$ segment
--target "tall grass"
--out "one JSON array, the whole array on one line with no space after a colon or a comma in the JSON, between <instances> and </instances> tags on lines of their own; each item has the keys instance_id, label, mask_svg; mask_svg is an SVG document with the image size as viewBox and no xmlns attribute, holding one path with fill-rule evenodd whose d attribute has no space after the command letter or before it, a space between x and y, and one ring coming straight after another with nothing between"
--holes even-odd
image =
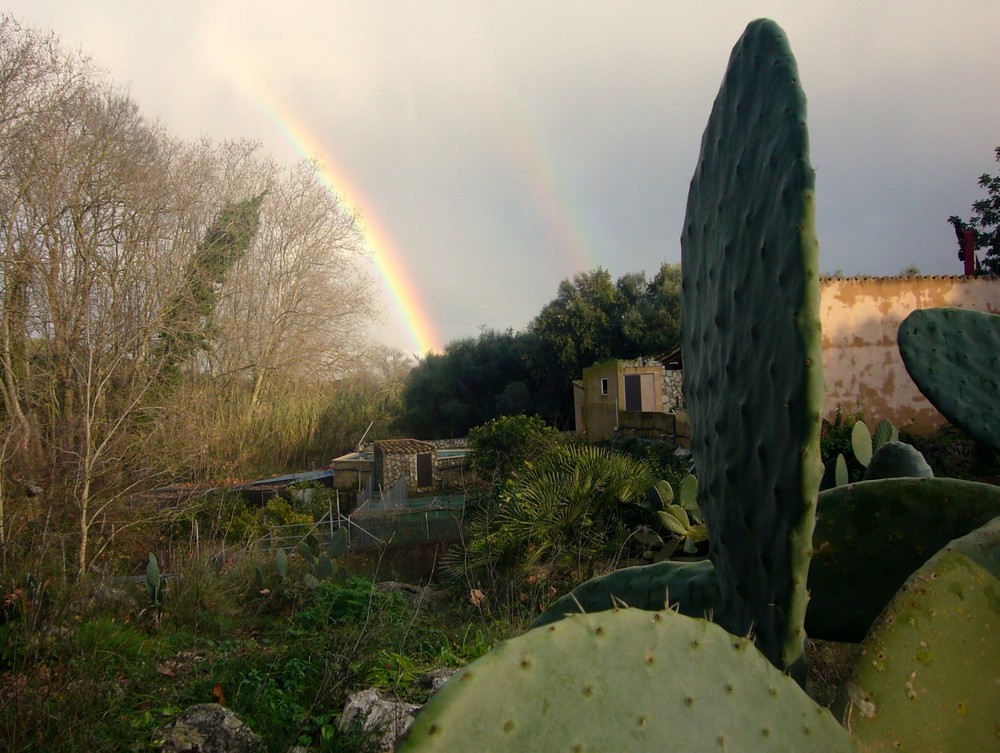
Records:
<instances>
[{"instance_id":1,"label":"tall grass","mask_svg":"<svg viewBox=\"0 0 1000 753\"><path fill-rule=\"evenodd\" d=\"M262 738L266 751L284 751L299 743L320 751L364 751L370 749L371 736L337 731L335 722L349 691L372 684L402 697L423 700L411 681L418 672L438 666L457 666L478 656L515 629L467 602L464 592L443 592L432 603L411 604L397 594L382 593L369 578L354 576L342 582L325 581L312 590L305 585L305 564L293 557L286 579L278 579L272 554L249 555L220 567L218 557L176 556L176 575L168 580L162 612L148 602L143 584L128 579L34 580L4 571L0 620L0 751L154 751L159 728L187 706L221 697Z\"/></svg>"}]
</instances>

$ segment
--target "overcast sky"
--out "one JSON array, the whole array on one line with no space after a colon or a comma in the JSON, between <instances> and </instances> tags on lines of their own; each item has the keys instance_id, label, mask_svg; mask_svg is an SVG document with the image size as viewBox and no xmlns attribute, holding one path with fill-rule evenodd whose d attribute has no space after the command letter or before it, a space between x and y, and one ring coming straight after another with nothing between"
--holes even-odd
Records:
<instances>
[{"instance_id":1,"label":"overcast sky","mask_svg":"<svg viewBox=\"0 0 1000 753\"><path fill-rule=\"evenodd\" d=\"M993 150L1000 142L1000 3L994 0L869 0L744 2L483 0L231 1L197 0L13 0L5 11L27 26L54 31L67 48L83 50L139 103L145 114L181 138L254 139L288 165L307 153L323 161L342 195L371 225L386 314L374 337L411 353L477 334L480 327L521 329L556 293L560 280L603 265L615 277L638 270L653 275L663 261L677 262L685 201L702 134L732 48L748 22L761 15L775 19L788 34L808 100L812 161L817 171L817 223L823 272L889 276L912 264L926 274L961 274L950 214L968 215L981 173L998 171Z\"/></svg>"}]
</instances>

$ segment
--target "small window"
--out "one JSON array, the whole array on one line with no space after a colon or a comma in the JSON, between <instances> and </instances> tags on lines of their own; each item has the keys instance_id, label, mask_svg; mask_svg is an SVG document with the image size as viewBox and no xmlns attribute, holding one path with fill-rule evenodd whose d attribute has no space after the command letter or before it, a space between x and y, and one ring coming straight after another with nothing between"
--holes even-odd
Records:
<instances>
[{"instance_id":1,"label":"small window","mask_svg":"<svg viewBox=\"0 0 1000 753\"><path fill-rule=\"evenodd\" d=\"M601 378L601 395L608 395L608 391L609 387L608 380L607 378Z\"/></svg>"}]
</instances>

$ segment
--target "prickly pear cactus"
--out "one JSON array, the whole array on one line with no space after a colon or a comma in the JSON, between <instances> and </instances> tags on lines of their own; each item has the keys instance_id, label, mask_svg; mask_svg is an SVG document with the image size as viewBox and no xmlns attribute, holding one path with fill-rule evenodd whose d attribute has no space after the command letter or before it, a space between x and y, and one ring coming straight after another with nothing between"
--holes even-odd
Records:
<instances>
[{"instance_id":1,"label":"prickly pear cactus","mask_svg":"<svg viewBox=\"0 0 1000 753\"><path fill-rule=\"evenodd\" d=\"M625 568L587 581L549 606L529 627L535 628L555 622L570 614L600 612L623 606L658 612L669 605L687 616L711 618L721 607L719 588L712 563L707 560L696 562L668 561L655 564Z\"/></svg>"},{"instance_id":2,"label":"prickly pear cactus","mask_svg":"<svg viewBox=\"0 0 1000 753\"><path fill-rule=\"evenodd\" d=\"M809 573L808 584L812 596L807 613L806 628L810 637L836 641L860 642L872 623L906 579L932 555L947 543L976 529L1000 514L1000 486L945 478L894 478L861 482L824 491L819 495L818 516L814 539L815 551Z\"/></svg>"},{"instance_id":3,"label":"prickly pear cactus","mask_svg":"<svg viewBox=\"0 0 1000 753\"><path fill-rule=\"evenodd\" d=\"M747 639L734 637L714 624L667 611L657 612L622 609L593 615L575 615L512 639L456 674L428 703L416 720L398 751L460 751L565 751L569 752L674 750L695 751L856 751L853 741L826 710L816 705L794 681L774 668Z\"/></svg>"},{"instance_id":4,"label":"prickly pear cactus","mask_svg":"<svg viewBox=\"0 0 1000 753\"><path fill-rule=\"evenodd\" d=\"M845 458L842 454L838 454L835 458L830 458L826 463L820 485L820 492L837 486L846 485L849 481L848 471Z\"/></svg>"},{"instance_id":5,"label":"prickly pear cactus","mask_svg":"<svg viewBox=\"0 0 1000 753\"><path fill-rule=\"evenodd\" d=\"M998 749L998 711L1000 707L1000 653L997 649L997 622L1000 600L1000 518L951 543L913 574L882 614L864 644L862 656L837 705L844 724L867 750L900 750L931 753L938 751L985 751Z\"/></svg>"},{"instance_id":6,"label":"prickly pear cactus","mask_svg":"<svg viewBox=\"0 0 1000 753\"><path fill-rule=\"evenodd\" d=\"M151 552L148 557L145 583L147 596L150 604L157 608L162 606L164 594L164 580L161 573L156 556Z\"/></svg>"},{"instance_id":7,"label":"prickly pear cactus","mask_svg":"<svg viewBox=\"0 0 1000 753\"><path fill-rule=\"evenodd\" d=\"M996 449L1000 449L1000 315L950 308L915 310L903 320L898 331L898 347L908 373L922 393L946 418L975 439Z\"/></svg>"},{"instance_id":8,"label":"prickly pear cactus","mask_svg":"<svg viewBox=\"0 0 1000 753\"><path fill-rule=\"evenodd\" d=\"M871 457L864 475L864 480L873 480L904 477L929 478L933 477L933 471L922 454L913 446L903 442L895 441L887 441L878 448Z\"/></svg>"},{"instance_id":9,"label":"prickly pear cactus","mask_svg":"<svg viewBox=\"0 0 1000 753\"><path fill-rule=\"evenodd\" d=\"M851 436L851 445L856 459L860 465L867 468L872 458L874 449L872 436L867 426L864 422L859 420L853 425Z\"/></svg>"},{"instance_id":10,"label":"prickly pear cactus","mask_svg":"<svg viewBox=\"0 0 1000 753\"><path fill-rule=\"evenodd\" d=\"M899 441L899 433L895 426L887 419L882 419L877 425L875 430L872 435L872 448L875 452L886 443Z\"/></svg>"},{"instance_id":11,"label":"prickly pear cactus","mask_svg":"<svg viewBox=\"0 0 1000 753\"><path fill-rule=\"evenodd\" d=\"M701 154L691 184L682 239L682 340L685 400L692 424L691 447L704 497L704 510L724 604L721 623L736 634L754 633L759 648L776 665L803 680L803 623L807 603L806 582L820 473L819 435L824 390L819 312L818 253L814 219L814 172L809 161L805 98L785 35L771 20L751 22L734 49L702 140Z\"/></svg>"}]
</instances>

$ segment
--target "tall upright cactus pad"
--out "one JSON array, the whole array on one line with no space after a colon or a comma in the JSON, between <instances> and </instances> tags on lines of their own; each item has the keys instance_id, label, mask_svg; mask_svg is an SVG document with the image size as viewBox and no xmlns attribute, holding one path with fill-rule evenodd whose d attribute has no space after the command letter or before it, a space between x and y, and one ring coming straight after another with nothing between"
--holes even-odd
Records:
<instances>
[{"instance_id":1,"label":"tall upright cactus pad","mask_svg":"<svg viewBox=\"0 0 1000 753\"><path fill-rule=\"evenodd\" d=\"M857 747L828 711L816 705L795 682L772 666L747 639L733 637L714 624L667 611L657 612L624 609L592 615L576 615L516 637L462 670L431 699L416 720L399 750L456 752L469 751L567 752L676 750L691 751L854 751Z\"/></svg>"},{"instance_id":2,"label":"tall upright cactus pad","mask_svg":"<svg viewBox=\"0 0 1000 753\"><path fill-rule=\"evenodd\" d=\"M1000 449L1000 315L952 308L936 308L915 310L903 320L898 331L898 347L908 373L922 393L945 417L975 439L996 449Z\"/></svg>"},{"instance_id":3,"label":"tall upright cactus pad","mask_svg":"<svg viewBox=\"0 0 1000 753\"><path fill-rule=\"evenodd\" d=\"M819 444L823 392L817 245L814 218L814 172L809 162L805 102L794 59L783 32L770 20L752 21L734 49L703 138L700 158L690 187L682 243L682 342L685 398L692 424L692 447L724 603L723 625L736 634L753 633L760 649L777 666L802 678L803 624L807 600L806 581L815 515L815 501L822 471Z\"/></svg>"},{"instance_id":4,"label":"tall upright cactus pad","mask_svg":"<svg viewBox=\"0 0 1000 753\"><path fill-rule=\"evenodd\" d=\"M837 705L843 722L866 750L900 750L917 752L998 750L1000 700L1000 653L997 649L997 620L1000 613L1000 517L982 528L952 542L914 573L887 607L865 641L859 662Z\"/></svg>"}]
</instances>

